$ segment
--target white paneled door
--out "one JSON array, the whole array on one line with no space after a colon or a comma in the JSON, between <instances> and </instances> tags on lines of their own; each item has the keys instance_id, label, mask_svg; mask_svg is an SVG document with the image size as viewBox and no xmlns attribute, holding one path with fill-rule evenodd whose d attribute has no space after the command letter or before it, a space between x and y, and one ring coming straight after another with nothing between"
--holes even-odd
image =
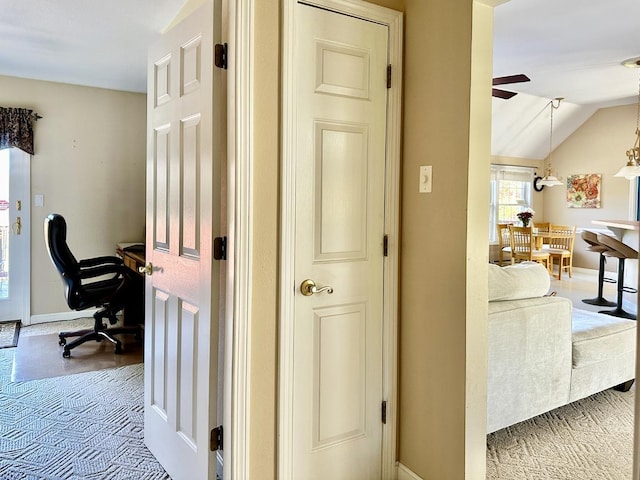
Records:
<instances>
[{"instance_id":1,"label":"white paneled door","mask_svg":"<svg viewBox=\"0 0 640 480\"><path fill-rule=\"evenodd\" d=\"M219 265L213 258L213 238L219 230L221 177L220 172L219 136L225 127L216 123L221 116L215 114L225 101L220 95L220 70L213 66L214 42L219 41L220 19L219 0L208 0L203 6L165 34L149 52L146 250L147 262L145 342L145 443L174 480L207 480L215 478L215 456L209 447L210 433L216 422L218 339Z\"/></svg>"},{"instance_id":2,"label":"white paneled door","mask_svg":"<svg viewBox=\"0 0 640 480\"><path fill-rule=\"evenodd\" d=\"M386 83L388 31L387 26L298 3L296 14L295 54L296 113L295 276L296 281L293 358L292 479L379 480L381 476L382 428L382 402L383 254L387 88Z\"/></svg>"}]
</instances>

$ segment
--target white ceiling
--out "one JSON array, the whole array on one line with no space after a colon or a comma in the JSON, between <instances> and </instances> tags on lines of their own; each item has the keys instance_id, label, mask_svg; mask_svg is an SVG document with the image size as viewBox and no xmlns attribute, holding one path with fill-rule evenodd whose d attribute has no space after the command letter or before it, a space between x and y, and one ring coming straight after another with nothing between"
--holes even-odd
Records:
<instances>
[{"instance_id":1,"label":"white ceiling","mask_svg":"<svg viewBox=\"0 0 640 480\"><path fill-rule=\"evenodd\" d=\"M146 92L146 68L147 48L173 20L186 0L0 0L0 74L28 78L137 92Z\"/></svg>"},{"instance_id":2,"label":"white ceiling","mask_svg":"<svg viewBox=\"0 0 640 480\"><path fill-rule=\"evenodd\" d=\"M594 0L511 0L495 8L494 77L523 73L531 77L531 82L500 87L520 93L509 100L493 99L493 130L492 151L494 155L541 159L547 156L549 145L549 99L560 96L567 98L554 113L554 148L600 107L633 103L637 98L640 71L619 66L622 60L640 55L640 0L609 0L605 2ZM186 2L180 0L0 0L0 74L137 92L146 91L146 53L148 45L168 26ZM630 126L631 137L635 126Z\"/></svg>"}]
</instances>

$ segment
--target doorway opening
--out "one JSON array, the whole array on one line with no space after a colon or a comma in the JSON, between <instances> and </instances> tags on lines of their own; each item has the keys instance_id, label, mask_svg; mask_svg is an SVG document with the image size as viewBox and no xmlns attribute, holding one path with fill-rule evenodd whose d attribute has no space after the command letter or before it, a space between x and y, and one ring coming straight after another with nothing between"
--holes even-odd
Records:
<instances>
[{"instance_id":1,"label":"doorway opening","mask_svg":"<svg viewBox=\"0 0 640 480\"><path fill-rule=\"evenodd\" d=\"M12 148L0 150L0 321L13 320L20 320L24 324L30 324L30 294L29 290L30 254L30 156L19 149Z\"/></svg>"}]
</instances>

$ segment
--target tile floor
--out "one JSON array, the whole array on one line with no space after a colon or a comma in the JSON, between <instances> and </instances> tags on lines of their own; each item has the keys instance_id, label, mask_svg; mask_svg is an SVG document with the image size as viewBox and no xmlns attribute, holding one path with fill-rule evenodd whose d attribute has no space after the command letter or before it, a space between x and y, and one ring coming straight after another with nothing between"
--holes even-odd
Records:
<instances>
[{"instance_id":1,"label":"tile floor","mask_svg":"<svg viewBox=\"0 0 640 480\"><path fill-rule=\"evenodd\" d=\"M583 303L581 299L597 297L598 287L598 274L597 270L593 270L580 268L574 268L572 278L563 273L562 281L552 277L551 280L550 291L556 291L558 296L563 296L572 300L574 308L590 311L610 310L616 307L605 307L595 306ZM631 313L637 314L638 295L630 293L623 293L623 309ZM617 297L617 285L613 283L604 282L603 295L607 300L616 302ZM616 273L610 272L605 273L606 278L616 279ZM625 285L629 287L637 288L637 285Z\"/></svg>"}]
</instances>

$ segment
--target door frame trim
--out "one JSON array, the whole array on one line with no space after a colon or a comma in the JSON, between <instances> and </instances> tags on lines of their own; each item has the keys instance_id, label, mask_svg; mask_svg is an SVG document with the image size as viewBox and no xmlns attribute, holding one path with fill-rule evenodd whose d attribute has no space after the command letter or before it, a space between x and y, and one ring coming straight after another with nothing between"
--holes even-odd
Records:
<instances>
[{"instance_id":1,"label":"door frame trim","mask_svg":"<svg viewBox=\"0 0 640 480\"><path fill-rule=\"evenodd\" d=\"M293 41L295 33L295 9L298 2L371 21L387 26L389 31L388 56L393 69L392 85L388 92L385 186L385 231L388 236L388 254L384 263L383 356L383 397L387 402L387 423L383 427L382 452L382 478L395 478L396 460L398 377L397 373L398 311L399 220L400 216L399 200L401 129L402 59L403 13L357 0L286 0L283 2L282 47L282 135L280 276L279 289L280 325L279 348L278 455L278 476L280 480L293 479L293 366L294 270L293 247L295 243L295 144L295 108L294 87L296 80L293 52Z\"/></svg>"},{"instance_id":2,"label":"door frame trim","mask_svg":"<svg viewBox=\"0 0 640 480\"><path fill-rule=\"evenodd\" d=\"M254 89L253 30L254 0L225 0L227 4L229 49L228 54L227 98L227 183L228 187L227 196L228 226L227 279L225 347L223 423L229 432L230 441L225 443L223 454L223 479L245 479L249 477L250 416L251 342L251 320L252 298L251 279L253 251L253 123Z\"/></svg>"}]
</instances>

